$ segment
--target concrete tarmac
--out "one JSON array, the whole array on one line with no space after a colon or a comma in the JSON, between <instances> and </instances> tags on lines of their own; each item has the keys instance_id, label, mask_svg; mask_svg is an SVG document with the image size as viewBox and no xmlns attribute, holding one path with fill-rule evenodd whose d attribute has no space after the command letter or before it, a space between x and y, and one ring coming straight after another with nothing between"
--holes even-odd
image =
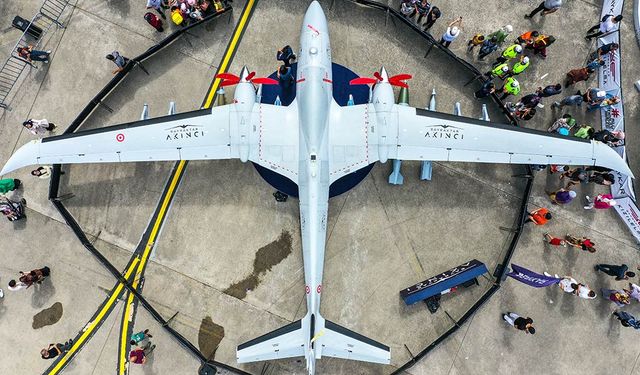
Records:
<instances>
[{"instance_id":1,"label":"concrete tarmac","mask_svg":"<svg viewBox=\"0 0 640 375\"><path fill-rule=\"evenodd\" d=\"M431 315L423 304L406 307L397 294L403 288L474 258L485 262L491 273L504 255L512 235L498 228L514 225L525 181L511 176L523 172L523 167L486 164L434 163L433 181L419 182L419 163L403 163L404 186L391 186L386 182L392 165L376 165L369 176L353 190L331 200L322 310L324 317L392 347L392 365L382 366L326 358L318 362L318 374L387 374L410 359L408 349L415 354L453 325L445 311L457 320L491 285L481 277L480 285L443 298L441 310ZM146 273L144 294L166 319L179 311L171 325L214 359L235 366L235 346L304 316L305 311L298 200L276 203L272 196L273 190L250 165L236 161L190 162ZM640 374L636 331L621 326L610 315L613 305L600 297L592 302L563 293L559 288L534 289L509 279L484 307L455 334L406 373L411 374L599 374L603 373ZM46 199L48 182L31 178L27 168L9 176L22 179L26 187L17 193L28 200L28 220L16 223L2 222L0 283L4 285L20 271L47 265L53 270L50 282L37 289L8 293L0 303L0 339L12 354L0 362L0 373L40 373L50 364L39 358L39 348L73 337L86 323L113 284L113 279L82 247ZM18 125L27 117L47 117L63 129L110 78L113 65L103 56L115 49L130 57L143 52L163 36L143 22L144 6L133 0L94 2L79 0L67 12L67 27L48 34L44 45L55 54L49 65L27 73L8 111L0 111L0 162L32 137ZM385 19L384 13L339 0L321 2L329 20L334 61L366 77L383 65L393 74L411 73L410 105L426 107L433 87L437 90L438 111L452 113L455 101L460 102L464 116L480 117L481 104L472 98L477 85L464 86L472 77L436 49L425 59L426 45L409 28ZM150 219L173 162L65 167L60 193L68 196L64 201L94 244L121 270ZM570 275L595 289L626 286L592 270L595 263L625 263L634 268L640 261L636 244L614 212L585 212L579 200L566 207L551 207L544 191L561 187L556 175L537 174L531 207L550 206L555 218L547 227L527 227L512 261L533 270ZM245 2L236 0L232 22L223 17L179 40L144 65L151 75L136 69L105 101L114 113L98 108L81 128L94 128L138 119L144 103L150 104L151 116L165 115L169 101L175 101L180 112L199 108ZM599 19L600 3L572 1L556 13L532 22L521 17L538 2L472 2L455 0L436 4L445 14L431 30L437 40L449 21L462 14L464 31L450 48L485 71L490 66L465 53L466 41L477 32L487 33L509 22L515 27L513 38L533 27L558 37L545 61L536 58L522 81L524 95L544 85L560 82L569 69L581 66L591 47L583 38L584 31ZM308 0L260 0L229 71L237 73L244 64L262 76L276 70L275 51L287 43L297 49L300 25ZM151 328L157 348L148 364L130 369L132 374L195 374L200 363L173 340L140 308L135 329ZM64 373L79 374L110 374L115 370L120 306ZM633 36L631 4L628 0L622 31L623 81L627 122L636 123L638 111L632 66L640 53ZM545 245L541 238L546 231L558 236L568 233L589 236L599 245L596 254ZM239 366L253 374L304 374L304 362L295 359ZM27 18L39 7L39 1L8 1L0 4L0 22L8 28L14 12ZM533 317L538 332L531 337L508 327L500 317L506 310ZM522 126L546 129L559 113L552 111L548 99L544 110ZM8 29L0 35L0 57L7 56L20 32ZM631 169L637 170L634 130L628 127ZM600 123L597 114L574 110L580 122ZM491 119L502 123L500 112L489 102ZM601 187L580 187L579 194L606 191ZM624 309L639 316L638 303ZM34 330L34 316L40 313L37 324L52 323ZM579 83L576 90L596 83Z\"/></svg>"}]
</instances>

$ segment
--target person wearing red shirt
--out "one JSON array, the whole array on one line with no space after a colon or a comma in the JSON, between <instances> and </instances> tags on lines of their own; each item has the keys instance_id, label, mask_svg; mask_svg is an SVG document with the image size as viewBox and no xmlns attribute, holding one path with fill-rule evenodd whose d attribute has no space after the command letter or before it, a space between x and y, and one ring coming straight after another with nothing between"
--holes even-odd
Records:
<instances>
[{"instance_id":1,"label":"person wearing red shirt","mask_svg":"<svg viewBox=\"0 0 640 375\"><path fill-rule=\"evenodd\" d=\"M564 239L551 236L549 233L544 233L544 238L546 242L553 246L559 246L566 247L567 245L566 241Z\"/></svg>"}]
</instances>

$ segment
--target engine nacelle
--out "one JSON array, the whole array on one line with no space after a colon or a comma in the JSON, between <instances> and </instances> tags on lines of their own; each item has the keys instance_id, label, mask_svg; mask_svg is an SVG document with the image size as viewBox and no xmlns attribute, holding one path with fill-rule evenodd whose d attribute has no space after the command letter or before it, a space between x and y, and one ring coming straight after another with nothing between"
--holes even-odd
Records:
<instances>
[{"instance_id":1,"label":"engine nacelle","mask_svg":"<svg viewBox=\"0 0 640 375\"><path fill-rule=\"evenodd\" d=\"M388 83L384 82L380 82L373 87L372 103L375 107L378 133L378 154L380 163L385 163L388 159L389 151L390 133L391 129L395 129L393 122L397 118L392 115L393 104L395 104L393 90L392 86Z\"/></svg>"},{"instance_id":2,"label":"engine nacelle","mask_svg":"<svg viewBox=\"0 0 640 375\"><path fill-rule=\"evenodd\" d=\"M253 84L249 82L241 82L237 84L234 95L234 104L236 115L238 119L237 123L239 124L237 128L232 130L232 138L234 142L238 147L239 159L243 162L248 161L250 153L250 143L251 123L254 106L256 102L256 93Z\"/></svg>"}]
</instances>

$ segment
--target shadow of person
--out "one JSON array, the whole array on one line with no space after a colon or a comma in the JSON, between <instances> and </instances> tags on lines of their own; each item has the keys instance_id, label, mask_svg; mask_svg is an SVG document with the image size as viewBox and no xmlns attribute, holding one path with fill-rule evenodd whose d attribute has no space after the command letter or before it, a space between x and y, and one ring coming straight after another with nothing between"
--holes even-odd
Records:
<instances>
[{"instance_id":1,"label":"shadow of person","mask_svg":"<svg viewBox=\"0 0 640 375\"><path fill-rule=\"evenodd\" d=\"M146 356L146 360L145 363L141 366L143 366L143 373L146 375L156 375L156 373L154 369L154 365L155 349L154 349Z\"/></svg>"},{"instance_id":2,"label":"shadow of person","mask_svg":"<svg viewBox=\"0 0 640 375\"><path fill-rule=\"evenodd\" d=\"M619 337L621 332L621 328L625 328L623 327L622 327L620 322L610 311L609 318L609 326L607 332L607 336L612 337Z\"/></svg>"},{"instance_id":3,"label":"shadow of person","mask_svg":"<svg viewBox=\"0 0 640 375\"><path fill-rule=\"evenodd\" d=\"M43 280L41 284L34 284L34 292L32 295L32 307L37 308L42 308L55 294L55 288L51 280L50 276Z\"/></svg>"}]
</instances>

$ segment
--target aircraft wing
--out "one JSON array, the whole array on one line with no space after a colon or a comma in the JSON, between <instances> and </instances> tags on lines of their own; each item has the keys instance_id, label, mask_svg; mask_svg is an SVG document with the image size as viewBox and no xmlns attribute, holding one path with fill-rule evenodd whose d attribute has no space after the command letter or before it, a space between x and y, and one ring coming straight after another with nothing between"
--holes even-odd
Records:
<instances>
[{"instance_id":1,"label":"aircraft wing","mask_svg":"<svg viewBox=\"0 0 640 375\"><path fill-rule=\"evenodd\" d=\"M31 141L16 151L3 168L0 175L30 165L49 164L105 163L122 162L229 159L233 158L248 159L280 173L297 182L297 153L298 148L297 111L295 107L286 107L261 104L255 104L251 113L243 114L236 112L235 105L227 105L95 129L88 130Z\"/></svg>"},{"instance_id":2,"label":"aircraft wing","mask_svg":"<svg viewBox=\"0 0 640 375\"><path fill-rule=\"evenodd\" d=\"M528 164L596 165L612 169L633 177L633 175L627 164L612 148L600 142L583 140L515 126L494 123L399 105L393 105L391 111L384 117L386 124L379 123L381 116L376 116L375 105L366 104L348 107L340 107L339 111L367 111L366 120L360 120L361 125L367 124L369 134L364 141L351 139L348 146L368 149L369 162L375 161L384 150L390 159L494 163ZM332 139L341 137L343 128L357 125L342 121L331 125ZM344 158L343 164L357 163L361 156ZM331 181L347 174L332 166L332 171L338 170L338 173L331 176ZM388 137L381 137L377 133L381 131L383 125L388 127ZM353 115L349 121L355 121Z\"/></svg>"}]
</instances>

